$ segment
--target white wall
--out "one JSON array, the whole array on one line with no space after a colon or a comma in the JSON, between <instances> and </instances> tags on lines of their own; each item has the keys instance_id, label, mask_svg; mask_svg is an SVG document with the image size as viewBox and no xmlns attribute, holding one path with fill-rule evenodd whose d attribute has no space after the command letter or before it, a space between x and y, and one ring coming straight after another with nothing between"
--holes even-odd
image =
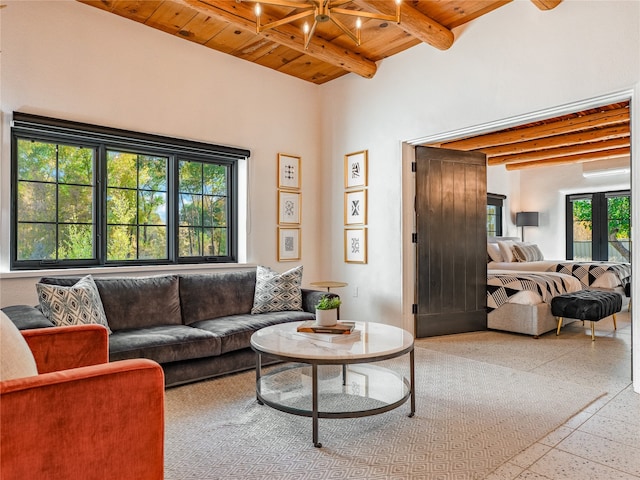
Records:
<instances>
[{"instance_id":1,"label":"white wall","mask_svg":"<svg viewBox=\"0 0 640 480\"><path fill-rule=\"evenodd\" d=\"M320 169L318 87L314 85L235 58L74 1L8 1L0 13L2 47L0 85L2 124L0 221L0 306L16 303L37 303L33 284L36 278L7 272L9 263L10 188L10 120L13 111L18 111L107 126L249 148L249 207L247 225L246 262L267 265L282 271L294 266L290 263L276 262L277 152L300 155L302 159L303 222L302 227L302 260L305 283L320 279L324 273L318 252L321 246L319 220L322 209L322 192L317 181Z\"/></svg>"},{"instance_id":2,"label":"white wall","mask_svg":"<svg viewBox=\"0 0 640 480\"><path fill-rule=\"evenodd\" d=\"M412 326L412 319L405 296L413 296L412 286L403 275L413 264L402 256L402 246L411 254L411 246L407 241L412 222L410 204L403 207L402 189L412 189L410 176L402 180L402 142L497 121L634 87L639 82L640 2L603 2L568 1L544 13L527 1L514 2L482 17L457 33L453 48L443 52L423 44L383 61L375 78L368 80L350 75L329 83L324 88L324 145L331 149L326 156L333 160L332 209L324 214L333 227L332 244L334 253L331 260L333 277L358 287L358 297L352 297L353 291L347 290L343 315ZM345 153L361 149L369 149L369 262L366 266L345 264L340 253L342 249L342 158ZM501 188L489 181L489 191L514 196L513 184ZM520 201L517 197L508 208L517 211ZM520 233L512 227L505 233L516 236ZM568 25L575 26L568 35Z\"/></svg>"},{"instance_id":3,"label":"white wall","mask_svg":"<svg viewBox=\"0 0 640 480\"><path fill-rule=\"evenodd\" d=\"M600 177L584 178L582 174L582 164L560 166L525 170L521 172L520 184L520 208L509 213L514 220L516 211L539 211L539 227L525 227L525 239L538 244L547 259L566 259L565 246L566 242L565 223L565 198L567 194L623 190L628 190L630 186L630 175L617 175L609 177Z\"/></svg>"}]
</instances>

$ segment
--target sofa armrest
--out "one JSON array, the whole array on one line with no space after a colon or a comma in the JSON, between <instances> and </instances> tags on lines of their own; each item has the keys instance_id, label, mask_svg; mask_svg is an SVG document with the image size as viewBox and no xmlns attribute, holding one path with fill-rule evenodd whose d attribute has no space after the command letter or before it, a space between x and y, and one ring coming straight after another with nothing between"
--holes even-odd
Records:
<instances>
[{"instance_id":1,"label":"sofa armrest","mask_svg":"<svg viewBox=\"0 0 640 480\"><path fill-rule=\"evenodd\" d=\"M46 478L97 480L135 479L140 480L163 480L164 434L164 379L161 367L155 362L144 359L134 359L0 382L0 401L2 405L0 420L0 468L3 480Z\"/></svg>"},{"instance_id":2,"label":"sofa armrest","mask_svg":"<svg viewBox=\"0 0 640 480\"><path fill-rule=\"evenodd\" d=\"M315 305L319 302L320 298L326 295L330 297L339 297L339 295L318 290L306 289L302 289L302 306L304 311L315 314Z\"/></svg>"},{"instance_id":3,"label":"sofa armrest","mask_svg":"<svg viewBox=\"0 0 640 480\"><path fill-rule=\"evenodd\" d=\"M20 330L36 328L53 327L54 323L47 319L38 308L28 305L15 305L2 308L2 310L17 327Z\"/></svg>"},{"instance_id":4,"label":"sofa armrest","mask_svg":"<svg viewBox=\"0 0 640 480\"><path fill-rule=\"evenodd\" d=\"M101 325L80 325L34 329L21 331L34 356L38 370L40 374L97 364L107 363L109 359L108 344L108 334L106 328Z\"/></svg>"}]
</instances>

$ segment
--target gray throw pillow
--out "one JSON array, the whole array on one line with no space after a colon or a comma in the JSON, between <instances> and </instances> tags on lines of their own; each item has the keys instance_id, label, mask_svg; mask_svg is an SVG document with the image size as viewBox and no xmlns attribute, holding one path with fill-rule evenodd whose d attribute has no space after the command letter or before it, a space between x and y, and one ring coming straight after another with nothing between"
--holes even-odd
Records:
<instances>
[{"instance_id":1,"label":"gray throw pillow","mask_svg":"<svg viewBox=\"0 0 640 480\"><path fill-rule=\"evenodd\" d=\"M99 324L105 326L110 334L111 330L108 325L106 317L98 290L90 274L81 279L74 285L70 287L37 283L36 288L41 309L44 316L58 326L64 326L86 324Z\"/></svg>"},{"instance_id":2,"label":"gray throw pillow","mask_svg":"<svg viewBox=\"0 0 640 480\"><path fill-rule=\"evenodd\" d=\"M302 299L301 284L303 267L299 266L280 274L267 267L258 266L256 274L256 285L254 297L254 303L251 312L253 314L283 311L302 311Z\"/></svg>"}]
</instances>

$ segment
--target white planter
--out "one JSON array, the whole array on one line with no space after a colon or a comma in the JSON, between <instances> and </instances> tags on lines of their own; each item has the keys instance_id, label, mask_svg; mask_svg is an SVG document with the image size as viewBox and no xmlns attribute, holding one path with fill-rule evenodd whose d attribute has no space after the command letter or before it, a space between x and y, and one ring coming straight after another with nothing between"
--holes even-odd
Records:
<instances>
[{"instance_id":1,"label":"white planter","mask_svg":"<svg viewBox=\"0 0 640 480\"><path fill-rule=\"evenodd\" d=\"M316 319L315 323L320 326L332 326L337 324L337 313L338 309L320 310L316 309L315 311Z\"/></svg>"}]
</instances>

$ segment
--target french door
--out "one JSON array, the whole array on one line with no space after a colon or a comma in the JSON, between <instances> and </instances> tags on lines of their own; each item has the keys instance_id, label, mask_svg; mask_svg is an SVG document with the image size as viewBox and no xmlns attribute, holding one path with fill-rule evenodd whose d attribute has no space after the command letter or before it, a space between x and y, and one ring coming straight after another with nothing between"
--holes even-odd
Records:
<instances>
[{"instance_id":1,"label":"french door","mask_svg":"<svg viewBox=\"0 0 640 480\"><path fill-rule=\"evenodd\" d=\"M605 261L630 262L630 191L617 191L615 192L603 192L571 195L567 195L566 212L567 223L566 238L566 258L581 261Z\"/></svg>"}]
</instances>

